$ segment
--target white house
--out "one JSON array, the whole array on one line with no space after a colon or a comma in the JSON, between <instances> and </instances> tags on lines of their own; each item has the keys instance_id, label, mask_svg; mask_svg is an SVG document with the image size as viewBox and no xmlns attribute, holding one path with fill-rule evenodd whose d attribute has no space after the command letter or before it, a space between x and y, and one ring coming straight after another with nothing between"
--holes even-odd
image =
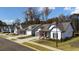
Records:
<instances>
[{"instance_id":1,"label":"white house","mask_svg":"<svg viewBox=\"0 0 79 59\"><path fill-rule=\"evenodd\" d=\"M0 27L0 32L2 32L13 33L14 31L14 26L12 25L5 25Z\"/></svg>"},{"instance_id":2,"label":"white house","mask_svg":"<svg viewBox=\"0 0 79 59\"><path fill-rule=\"evenodd\" d=\"M37 31L38 27L39 29L40 24L33 24L35 25L31 25L27 27L26 31L26 35L30 35L35 36L35 31Z\"/></svg>"},{"instance_id":3,"label":"white house","mask_svg":"<svg viewBox=\"0 0 79 59\"><path fill-rule=\"evenodd\" d=\"M60 23L53 27L52 28L50 32L50 38L62 40L61 39L69 38L73 36L73 29L70 23L71 22L62 22L64 23ZM52 26L51 24L50 28Z\"/></svg>"},{"instance_id":4,"label":"white house","mask_svg":"<svg viewBox=\"0 0 79 59\"><path fill-rule=\"evenodd\" d=\"M16 24L14 30L14 34L26 34L25 31L25 29L23 29L21 24Z\"/></svg>"},{"instance_id":5,"label":"white house","mask_svg":"<svg viewBox=\"0 0 79 59\"><path fill-rule=\"evenodd\" d=\"M49 37L50 36L49 33L50 32L48 28L49 28L51 24L42 24L35 33L36 36L45 37Z\"/></svg>"},{"instance_id":6,"label":"white house","mask_svg":"<svg viewBox=\"0 0 79 59\"><path fill-rule=\"evenodd\" d=\"M32 35L32 26L28 26L26 30L26 35Z\"/></svg>"},{"instance_id":7,"label":"white house","mask_svg":"<svg viewBox=\"0 0 79 59\"><path fill-rule=\"evenodd\" d=\"M0 31L3 32L11 33L11 26L10 25L6 25L0 28L2 29Z\"/></svg>"},{"instance_id":8,"label":"white house","mask_svg":"<svg viewBox=\"0 0 79 59\"><path fill-rule=\"evenodd\" d=\"M73 29L70 22L63 22L61 23L56 24L58 25L54 24L43 24L36 32L37 35L43 36L48 38L61 40L62 39L69 38L73 36Z\"/></svg>"},{"instance_id":9,"label":"white house","mask_svg":"<svg viewBox=\"0 0 79 59\"><path fill-rule=\"evenodd\" d=\"M0 26L0 32L3 32L3 27Z\"/></svg>"},{"instance_id":10,"label":"white house","mask_svg":"<svg viewBox=\"0 0 79 59\"><path fill-rule=\"evenodd\" d=\"M35 30L35 36L39 36L40 34L39 33L41 30L41 28L38 28L36 32Z\"/></svg>"}]
</instances>

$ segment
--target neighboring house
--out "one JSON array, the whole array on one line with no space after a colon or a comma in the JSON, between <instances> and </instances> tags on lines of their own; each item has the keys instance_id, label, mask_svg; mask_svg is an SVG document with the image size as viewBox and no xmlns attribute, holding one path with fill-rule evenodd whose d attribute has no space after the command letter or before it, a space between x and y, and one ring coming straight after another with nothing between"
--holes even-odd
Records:
<instances>
[{"instance_id":1,"label":"neighboring house","mask_svg":"<svg viewBox=\"0 0 79 59\"><path fill-rule=\"evenodd\" d=\"M60 23L56 24L58 25L54 24L43 24L36 32L37 35L41 37L45 37L48 38L61 40L62 39L69 38L73 36L73 29L70 22L64 22Z\"/></svg>"},{"instance_id":2,"label":"neighboring house","mask_svg":"<svg viewBox=\"0 0 79 59\"><path fill-rule=\"evenodd\" d=\"M6 26L3 26L0 28L0 32L4 32L11 33L12 31L11 26L9 25L4 25Z\"/></svg>"},{"instance_id":3,"label":"neighboring house","mask_svg":"<svg viewBox=\"0 0 79 59\"><path fill-rule=\"evenodd\" d=\"M41 30L41 28L38 28L36 32L35 30L35 36L40 36L40 34L39 34Z\"/></svg>"},{"instance_id":4,"label":"neighboring house","mask_svg":"<svg viewBox=\"0 0 79 59\"><path fill-rule=\"evenodd\" d=\"M50 32L50 38L56 39L60 39L58 40L69 38L73 36L73 29L70 22L61 22L63 23L58 23L56 26L52 27L51 31Z\"/></svg>"},{"instance_id":5,"label":"neighboring house","mask_svg":"<svg viewBox=\"0 0 79 59\"><path fill-rule=\"evenodd\" d=\"M15 27L12 25L10 25L9 30L10 28L10 33L14 33L14 31Z\"/></svg>"},{"instance_id":6,"label":"neighboring house","mask_svg":"<svg viewBox=\"0 0 79 59\"><path fill-rule=\"evenodd\" d=\"M4 27L0 26L0 32L3 32L3 28Z\"/></svg>"},{"instance_id":7,"label":"neighboring house","mask_svg":"<svg viewBox=\"0 0 79 59\"><path fill-rule=\"evenodd\" d=\"M40 26L42 25L40 24L33 24L35 25L31 25L27 27L26 31L26 35L30 35L35 36L35 33L39 27Z\"/></svg>"},{"instance_id":8,"label":"neighboring house","mask_svg":"<svg viewBox=\"0 0 79 59\"><path fill-rule=\"evenodd\" d=\"M12 25L7 25L4 30L6 31L4 32L13 33L14 31L14 26Z\"/></svg>"},{"instance_id":9,"label":"neighboring house","mask_svg":"<svg viewBox=\"0 0 79 59\"><path fill-rule=\"evenodd\" d=\"M51 24L42 24L35 33L36 36L47 37L48 37L49 33L48 35L49 32L49 29L48 29L50 25Z\"/></svg>"},{"instance_id":10,"label":"neighboring house","mask_svg":"<svg viewBox=\"0 0 79 59\"><path fill-rule=\"evenodd\" d=\"M0 27L0 32L6 32L18 34L22 34L36 36L43 37L44 38L57 39L59 40L69 38L73 36L73 33L74 31L70 22L65 22L57 23L56 25L56 21L55 23L49 24L36 24L28 26L29 27L24 26L24 27L20 24L16 24L15 27L10 25L6 26Z\"/></svg>"},{"instance_id":11,"label":"neighboring house","mask_svg":"<svg viewBox=\"0 0 79 59\"><path fill-rule=\"evenodd\" d=\"M14 26L12 25L7 25L8 31L9 33L13 33L14 31Z\"/></svg>"},{"instance_id":12,"label":"neighboring house","mask_svg":"<svg viewBox=\"0 0 79 59\"><path fill-rule=\"evenodd\" d=\"M26 34L25 29L23 29L21 24L16 25L18 24L16 24L14 30L14 34Z\"/></svg>"}]
</instances>

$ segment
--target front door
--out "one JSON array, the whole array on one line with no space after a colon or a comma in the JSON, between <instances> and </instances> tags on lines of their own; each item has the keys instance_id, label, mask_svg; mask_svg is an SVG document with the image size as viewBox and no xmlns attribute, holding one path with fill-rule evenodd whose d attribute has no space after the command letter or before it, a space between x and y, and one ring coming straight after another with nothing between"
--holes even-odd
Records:
<instances>
[{"instance_id":1,"label":"front door","mask_svg":"<svg viewBox=\"0 0 79 59\"><path fill-rule=\"evenodd\" d=\"M53 39L58 39L58 33L53 33Z\"/></svg>"}]
</instances>

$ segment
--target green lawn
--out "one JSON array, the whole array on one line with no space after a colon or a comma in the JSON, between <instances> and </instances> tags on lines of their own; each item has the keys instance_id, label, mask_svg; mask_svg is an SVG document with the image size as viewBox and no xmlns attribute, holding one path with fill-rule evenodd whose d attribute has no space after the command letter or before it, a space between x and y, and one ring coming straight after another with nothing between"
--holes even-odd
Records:
<instances>
[{"instance_id":1,"label":"green lawn","mask_svg":"<svg viewBox=\"0 0 79 59\"><path fill-rule=\"evenodd\" d=\"M72 47L70 43L78 41L76 42L79 42L79 37L75 37L77 38L73 38L69 40L61 42L58 42L58 48L63 50L70 51L79 51L79 47ZM57 48L56 45L56 41L50 40L38 40L34 41L34 42L45 45Z\"/></svg>"},{"instance_id":2,"label":"green lawn","mask_svg":"<svg viewBox=\"0 0 79 59\"><path fill-rule=\"evenodd\" d=\"M0 35L0 38L6 38L8 37L4 35Z\"/></svg>"},{"instance_id":3,"label":"green lawn","mask_svg":"<svg viewBox=\"0 0 79 59\"><path fill-rule=\"evenodd\" d=\"M18 36L18 34L10 33L6 35L13 36Z\"/></svg>"},{"instance_id":4,"label":"green lawn","mask_svg":"<svg viewBox=\"0 0 79 59\"><path fill-rule=\"evenodd\" d=\"M16 40L18 40L14 38L10 39L14 41Z\"/></svg>"},{"instance_id":5,"label":"green lawn","mask_svg":"<svg viewBox=\"0 0 79 59\"><path fill-rule=\"evenodd\" d=\"M37 45L29 43L30 42L25 42L22 44L30 46L37 49L41 51L52 51L48 49Z\"/></svg>"}]
</instances>

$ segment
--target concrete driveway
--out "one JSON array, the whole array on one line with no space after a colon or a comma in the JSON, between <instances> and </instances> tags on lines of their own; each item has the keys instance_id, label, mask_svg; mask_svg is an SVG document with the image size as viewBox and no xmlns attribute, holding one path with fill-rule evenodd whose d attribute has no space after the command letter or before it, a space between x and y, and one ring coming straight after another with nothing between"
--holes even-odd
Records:
<instances>
[{"instance_id":1,"label":"concrete driveway","mask_svg":"<svg viewBox=\"0 0 79 59\"><path fill-rule=\"evenodd\" d=\"M0 51L35 51L33 49L23 46L11 41L5 39L1 39L0 37Z\"/></svg>"},{"instance_id":2,"label":"concrete driveway","mask_svg":"<svg viewBox=\"0 0 79 59\"><path fill-rule=\"evenodd\" d=\"M15 40L15 42L19 43L28 42L32 40L32 41L35 40L39 40L39 37L29 37L31 38L19 39Z\"/></svg>"}]
</instances>

